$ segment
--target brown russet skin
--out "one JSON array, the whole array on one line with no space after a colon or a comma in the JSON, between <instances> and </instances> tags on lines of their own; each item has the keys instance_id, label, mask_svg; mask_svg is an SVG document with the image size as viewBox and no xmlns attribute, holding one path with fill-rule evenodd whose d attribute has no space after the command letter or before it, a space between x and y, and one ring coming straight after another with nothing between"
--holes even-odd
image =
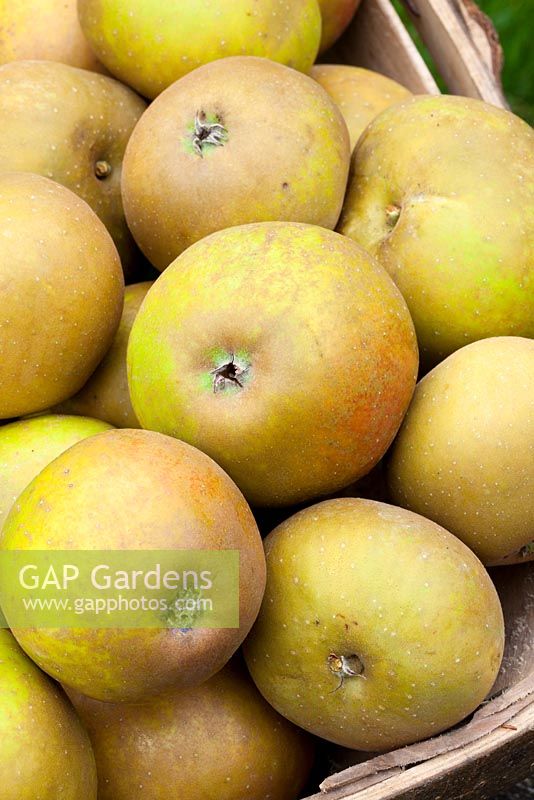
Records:
<instances>
[{"instance_id":1,"label":"brown russet skin","mask_svg":"<svg viewBox=\"0 0 534 800\"><path fill-rule=\"evenodd\" d=\"M2 234L0 242L0 418L6 419L46 409L75 393L87 380L107 351L119 324L123 301L123 276L118 253L104 225L85 202L66 188L46 178L26 173L7 173L0 176L0 215Z\"/></svg>"},{"instance_id":2,"label":"brown russet skin","mask_svg":"<svg viewBox=\"0 0 534 800\"><path fill-rule=\"evenodd\" d=\"M128 347L128 373L132 404L143 427L180 438L208 453L224 468L255 507L291 505L339 490L368 473L389 447L406 412L416 383L418 356L413 325L404 300L385 271L365 251L343 236L316 226L278 222L240 226L213 234L185 251L154 283L134 322Z\"/></svg>"},{"instance_id":3,"label":"brown russet skin","mask_svg":"<svg viewBox=\"0 0 534 800\"><path fill-rule=\"evenodd\" d=\"M309 73L328 93L343 115L349 131L352 151L368 124L384 109L411 96L410 91L395 81L379 73L363 68L340 64L316 64Z\"/></svg>"},{"instance_id":4,"label":"brown russet skin","mask_svg":"<svg viewBox=\"0 0 534 800\"><path fill-rule=\"evenodd\" d=\"M239 628L61 629L17 629L13 632L26 651L41 668L66 685L95 698L108 701L134 701L170 688L185 688L199 684L221 669L241 644L257 615L265 587L265 561L260 535L248 505L231 479L206 455L184 443L148 430L111 430L77 443L45 468L18 498L2 530L2 549L43 550L169 550L178 549L239 550Z\"/></svg>"},{"instance_id":5,"label":"brown russet skin","mask_svg":"<svg viewBox=\"0 0 534 800\"><path fill-rule=\"evenodd\" d=\"M141 428L131 404L127 377L126 356L130 331L140 306L153 282L147 282L132 284L125 288L124 305L120 324L112 344L106 355L91 377L78 393L54 410L59 413L82 415L105 421L116 427L125 428Z\"/></svg>"},{"instance_id":6,"label":"brown russet skin","mask_svg":"<svg viewBox=\"0 0 534 800\"><path fill-rule=\"evenodd\" d=\"M322 18L322 31L320 49L320 53L326 51L341 35L349 25L360 3L360 0L318 0Z\"/></svg>"},{"instance_id":7,"label":"brown russet skin","mask_svg":"<svg viewBox=\"0 0 534 800\"><path fill-rule=\"evenodd\" d=\"M94 756L88 736L60 687L41 672L20 648L9 631L2 628L0 636L0 794L4 800L97 800L97 776Z\"/></svg>"},{"instance_id":8,"label":"brown russet skin","mask_svg":"<svg viewBox=\"0 0 534 800\"><path fill-rule=\"evenodd\" d=\"M246 223L292 220L334 229L340 213L347 181L350 158L349 135L341 114L323 88L308 76L272 61L253 57L234 57L212 62L188 74L161 94L143 115L130 140L125 154L122 182L123 201L128 224L141 250L159 270L165 269L185 248L215 231ZM215 126L211 135L220 144L208 143L209 126Z\"/></svg>"},{"instance_id":9,"label":"brown russet skin","mask_svg":"<svg viewBox=\"0 0 534 800\"><path fill-rule=\"evenodd\" d=\"M49 60L92 71L104 72L105 68L97 59L84 36L79 23L76 0L0 0L0 64L16 60Z\"/></svg>"},{"instance_id":10,"label":"brown russet skin","mask_svg":"<svg viewBox=\"0 0 534 800\"><path fill-rule=\"evenodd\" d=\"M437 366L418 383L412 402L391 452L388 469L389 488L394 502L426 516L445 527L469 546L486 565L527 561L534 558L534 341L523 337L494 337L481 340L458 350Z\"/></svg>"},{"instance_id":11,"label":"brown russet skin","mask_svg":"<svg viewBox=\"0 0 534 800\"><path fill-rule=\"evenodd\" d=\"M313 738L276 713L259 694L239 660L235 660L201 686L181 691L173 691L139 704L112 704L91 700L70 690L66 690L90 736L95 753L99 780L99 800L238 800L297 800L311 770L314 754Z\"/></svg>"},{"instance_id":12,"label":"brown russet skin","mask_svg":"<svg viewBox=\"0 0 534 800\"><path fill-rule=\"evenodd\" d=\"M106 225L118 249L126 275L132 272L140 255L125 222L121 199L120 184L123 154L131 132L146 107L146 103L131 90L112 78L50 61L18 61L0 66L0 162L3 171L33 172L61 183L84 199Z\"/></svg>"}]
</instances>

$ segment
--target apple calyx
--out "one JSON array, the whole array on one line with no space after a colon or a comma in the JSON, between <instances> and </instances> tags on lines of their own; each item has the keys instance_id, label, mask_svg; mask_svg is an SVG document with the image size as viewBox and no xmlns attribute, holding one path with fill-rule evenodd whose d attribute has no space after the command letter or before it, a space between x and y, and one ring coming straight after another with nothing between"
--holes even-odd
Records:
<instances>
[{"instance_id":1,"label":"apple calyx","mask_svg":"<svg viewBox=\"0 0 534 800\"><path fill-rule=\"evenodd\" d=\"M385 210L386 218L386 222L389 227L393 228L397 223L401 213L401 208L394 204L389 204Z\"/></svg>"},{"instance_id":2,"label":"apple calyx","mask_svg":"<svg viewBox=\"0 0 534 800\"><path fill-rule=\"evenodd\" d=\"M98 180L102 180L106 178L112 173L112 168L108 161L102 160L97 160L94 167L94 172L95 176Z\"/></svg>"},{"instance_id":3,"label":"apple calyx","mask_svg":"<svg viewBox=\"0 0 534 800\"><path fill-rule=\"evenodd\" d=\"M228 131L221 123L220 118L216 117L209 121L204 111L198 111L195 116L194 125L191 140L194 151L203 159L205 146L224 146L228 139Z\"/></svg>"},{"instance_id":4,"label":"apple calyx","mask_svg":"<svg viewBox=\"0 0 534 800\"><path fill-rule=\"evenodd\" d=\"M329 669L332 673L340 678L340 681L334 692L343 686L345 679L353 677L358 677L365 678L364 673L364 666L362 661L357 655L353 654L347 656L341 655L331 652L328 656L327 661Z\"/></svg>"},{"instance_id":5,"label":"apple calyx","mask_svg":"<svg viewBox=\"0 0 534 800\"><path fill-rule=\"evenodd\" d=\"M244 375L248 370L251 365L243 366L235 362L235 355L231 354L231 360L211 370L209 374L213 376L213 391L217 392L226 388L227 384L233 385L243 389L243 384L240 380L240 376Z\"/></svg>"}]
</instances>

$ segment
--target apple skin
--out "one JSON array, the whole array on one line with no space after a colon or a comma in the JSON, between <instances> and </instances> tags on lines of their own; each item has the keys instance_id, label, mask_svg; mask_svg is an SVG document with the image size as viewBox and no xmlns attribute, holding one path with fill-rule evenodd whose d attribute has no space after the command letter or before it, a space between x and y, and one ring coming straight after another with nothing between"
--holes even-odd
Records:
<instances>
[{"instance_id":1,"label":"apple skin","mask_svg":"<svg viewBox=\"0 0 534 800\"><path fill-rule=\"evenodd\" d=\"M341 35L349 25L357 9L360 4L360 0L318 0L322 18L322 30L320 48L320 53L325 52Z\"/></svg>"},{"instance_id":2,"label":"apple skin","mask_svg":"<svg viewBox=\"0 0 534 800\"><path fill-rule=\"evenodd\" d=\"M79 17L82 29L98 57L111 73L146 97L153 99L172 83L203 64L234 55L245 55L265 57L305 72L312 66L318 51L321 34L321 16L317 0L256 0L251 7L250 0L211 0L201 3L196 0L180 0L180 4L159 0L129 0L127 14L122 0L78 0Z\"/></svg>"},{"instance_id":3,"label":"apple skin","mask_svg":"<svg viewBox=\"0 0 534 800\"><path fill-rule=\"evenodd\" d=\"M123 429L107 431L79 442L46 467L18 498L4 525L0 546L5 550L97 550L236 549L240 551L239 603L240 627L235 629L105 629L15 629L13 633L23 648L43 670L62 683L96 699L115 702L138 700L173 687L184 688L198 684L220 670L241 644L258 613L265 584L265 562L261 540L254 518L244 498L226 474L204 454L177 440L153 432Z\"/></svg>"},{"instance_id":4,"label":"apple skin","mask_svg":"<svg viewBox=\"0 0 534 800\"><path fill-rule=\"evenodd\" d=\"M127 375L126 358L129 336L135 317L152 283L151 281L128 285L125 289L123 311L119 327L112 344L106 355L91 377L78 393L55 409L59 413L88 416L103 420L116 427L125 428L137 428L141 427L135 415L130 399Z\"/></svg>"},{"instance_id":5,"label":"apple skin","mask_svg":"<svg viewBox=\"0 0 534 800\"><path fill-rule=\"evenodd\" d=\"M260 691L270 704L288 719L319 736L346 747L367 751L390 750L431 736L454 725L471 713L490 691L499 670L504 646L503 615L496 590L479 560L461 541L434 523L411 512L371 500L343 498L321 502L300 512L275 529L264 541L267 561L267 587L259 617L245 644L244 653L249 670ZM356 674L343 677L334 671L343 656Z\"/></svg>"},{"instance_id":6,"label":"apple skin","mask_svg":"<svg viewBox=\"0 0 534 800\"><path fill-rule=\"evenodd\" d=\"M188 249L159 277L148 294L132 328L128 351L128 376L133 407L143 427L175 436L204 450L228 472L253 505L289 505L342 488L371 470L391 443L408 406L415 384L418 358L413 327L403 299L385 271L360 248L346 238L322 228L294 223L262 223L219 231ZM232 359L242 372L239 385L229 380L217 381L213 371L231 363Z\"/></svg>"},{"instance_id":7,"label":"apple skin","mask_svg":"<svg viewBox=\"0 0 534 800\"><path fill-rule=\"evenodd\" d=\"M534 341L519 337L494 337L473 343L455 352L423 378L417 386L412 403L391 452L388 468L388 480L391 496L397 504L424 515L445 527L469 546L486 565L534 559L534 476L533 463L534 441Z\"/></svg>"},{"instance_id":8,"label":"apple skin","mask_svg":"<svg viewBox=\"0 0 534 800\"><path fill-rule=\"evenodd\" d=\"M309 75L326 90L341 112L345 120L350 136L351 150L353 150L360 136L371 121L383 110L412 96L409 90L382 74L355 66L331 64L318 64L313 66Z\"/></svg>"},{"instance_id":9,"label":"apple skin","mask_svg":"<svg viewBox=\"0 0 534 800\"><path fill-rule=\"evenodd\" d=\"M151 105L136 127L125 153L122 181L122 194L127 221L138 244L147 257L159 270L163 270L187 247L215 231L242 224L275 220L291 220L335 228L339 217L346 188L350 158L349 136L342 116L325 91L308 76L268 60L250 57L235 57L214 62L201 67L174 84ZM222 144L198 153L193 148L193 128L199 112L223 125L227 138Z\"/></svg>"},{"instance_id":10,"label":"apple skin","mask_svg":"<svg viewBox=\"0 0 534 800\"><path fill-rule=\"evenodd\" d=\"M3 233L0 242L0 418L11 418L43 410L62 401L79 390L92 373L109 348L119 324L123 301L124 281L118 253L106 228L87 204L68 189L44 177L27 173L5 173L0 176L0 215Z\"/></svg>"},{"instance_id":11,"label":"apple skin","mask_svg":"<svg viewBox=\"0 0 534 800\"><path fill-rule=\"evenodd\" d=\"M2 745L0 751L0 780L2 800L97 800L97 779L95 761L88 736L79 721L71 705L60 688L39 670L20 648L8 630L0 629L0 734Z\"/></svg>"},{"instance_id":12,"label":"apple skin","mask_svg":"<svg viewBox=\"0 0 534 800\"><path fill-rule=\"evenodd\" d=\"M78 20L76 0L0 0L0 64L18 60L49 60L92 71L102 72L106 70L95 56L83 34Z\"/></svg>"},{"instance_id":13,"label":"apple skin","mask_svg":"<svg viewBox=\"0 0 534 800\"><path fill-rule=\"evenodd\" d=\"M120 181L123 155L131 132L146 107L146 103L132 91L112 78L50 61L17 61L0 66L0 160L3 171L32 172L52 179L65 186L86 201L107 227L119 252L125 273L129 275L136 266L140 256L125 221L121 198ZM97 170L106 164L110 173L97 178Z\"/></svg>"},{"instance_id":14,"label":"apple skin","mask_svg":"<svg viewBox=\"0 0 534 800\"><path fill-rule=\"evenodd\" d=\"M506 335L534 337L534 131L523 121L507 111L470 98L446 96L420 96L385 110L370 125L354 150L348 191L339 229L375 255L392 276L404 296L414 320L424 366L429 368L462 346L481 338Z\"/></svg>"},{"instance_id":15,"label":"apple skin","mask_svg":"<svg viewBox=\"0 0 534 800\"><path fill-rule=\"evenodd\" d=\"M159 800L170 795L185 800L269 800L294 800L298 798L312 766L314 751L313 740L303 731L293 726L271 708L257 691L240 661L236 659L202 685L182 692L174 691L140 704L112 704L91 700L71 691L67 691L91 737L96 757L99 780L99 800Z\"/></svg>"},{"instance_id":16,"label":"apple skin","mask_svg":"<svg viewBox=\"0 0 534 800\"><path fill-rule=\"evenodd\" d=\"M80 440L109 429L109 425L99 420L85 417L67 416L52 414L9 423L0 430L0 531L8 513L18 496L39 473L46 466L59 455Z\"/></svg>"}]
</instances>

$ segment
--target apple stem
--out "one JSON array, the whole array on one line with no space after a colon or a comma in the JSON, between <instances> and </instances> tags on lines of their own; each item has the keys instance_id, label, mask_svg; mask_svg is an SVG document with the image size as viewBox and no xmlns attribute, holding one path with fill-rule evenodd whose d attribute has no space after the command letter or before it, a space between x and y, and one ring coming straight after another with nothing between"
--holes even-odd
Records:
<instances>
[{"instance_id":1,"label":"apple stem","mask_svg":"<svg viewBox=\"0 0 534 800\"><path fill-rule=\"evenodd\" d=\"M221 124L219 120L211 122L207 120L206 115L203 111L198 111L195 116L194 125L192 136L192 143L195 151L202 159L205 145L220 146L224 146L228 139L228 130Z\"/></svg>"},{"instance_id":2,"label":"apple stem","mask_svg":"<svg viewBox=\"0 0 534 800\"><path fill-rule=\"evenodd\" d=\"M95 163L94 171L96 178L100 180L104 179L110 175L112 171L112 168L108 161L100 160Z\"/></svg>"},{"instance_id":3,"label":"apple stem","mask_svg":"<svg viewBox=\"0 0 534 800\"><path fill-rule=\"evenodd\" d=\"M363 662L357 655L353 654L348 656L338 655L332 652L329 655L327 660L329 668L332 673L340 678L338 686L334 689L332 693L338 690L343 686L345 679L355 677L360 677L365 679Z\"/></svg>"},{"instance_id":4,"label":"apple stem","mask_svg":"<svg viewBox=\"0 0 534 800\"><path fill-rule=\"evenodd\" d=\"M401 212L401 208L394 204L389 204L385 210L387 223L390 227L394 227L398 221Z\"/></svg>"}]
</instances>

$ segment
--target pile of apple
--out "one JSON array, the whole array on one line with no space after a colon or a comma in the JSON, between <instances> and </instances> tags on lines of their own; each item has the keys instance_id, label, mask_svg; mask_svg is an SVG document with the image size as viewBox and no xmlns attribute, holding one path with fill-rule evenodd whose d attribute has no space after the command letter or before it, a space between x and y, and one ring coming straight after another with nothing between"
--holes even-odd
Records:
<instances>
[{"instance_id":1,"label":"pile of apple","mask_svg":"<svg viewBox=\"0 0 534 800\"><path fill-rule=\"evenodd\" d=\"M503 655L504 627L500 601L486 567L529 560L534 556L534 137L528 125L507 111L464 97L412 95L403 87L366 69L313 63L347 26L358 0L78 0L0 2L0 549L5 550L239 550L239 628L69 629L28 627L0 633L0 796L6 800L293 800L306 790L319 738L362 751L385 751L437 734L467 717L492 689Z\"/></svg>"}]
</instances>

